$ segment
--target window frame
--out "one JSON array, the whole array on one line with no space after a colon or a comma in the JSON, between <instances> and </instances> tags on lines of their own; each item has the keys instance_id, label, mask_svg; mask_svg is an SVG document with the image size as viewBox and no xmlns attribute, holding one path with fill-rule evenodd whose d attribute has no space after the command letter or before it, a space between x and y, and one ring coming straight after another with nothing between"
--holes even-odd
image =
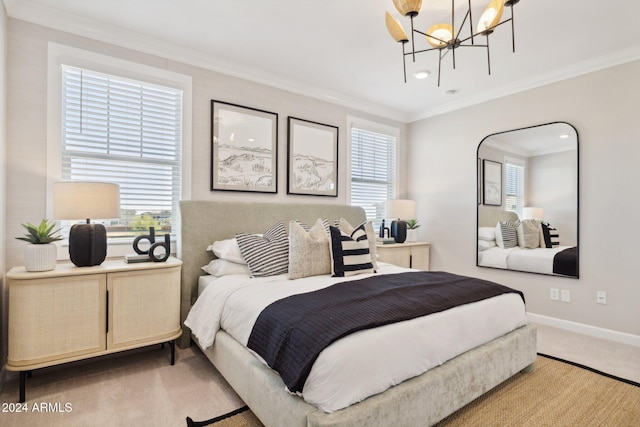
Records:
<instances>
[{"instance_id":1,"label":"window frame","mask_svg":"<svg viewBox=\"0 0 640 427\"><path fill-rule=\"evenodd\" d=\"M62 65L66 65L93 70L102 73L120 76L125 78L178 89L183 92L182 107L182 165L181 200L191 200L192 119L192 80L190 76L146 65L54 43L49 41L48 52L47 128L47 177L46 200L46 216L51 219L53 211L53 184L61 180L62 172ZM131 253L132 239L108 240L108 257L116 257ZM174 227L176 239L172 239L172 252L176 252L180 231L179 211L176 213L177 222ZM58 259L68 259L66 251L67 241L62 241L58 251Z\"/></svg>"},{"instance_id":2,"label":"window frame","mask_svg":"<svg viewBox=\"0 0 640 427\"><path fill-rule=\"evenodd\" d=\"M526 172L527 164L524 160L512 157L506 156L504 158L504 196L505 210L510 210L507 207L507 200L509 196L508 187L508 180L509 174L508 170L509 166L514 167L518 167L522 168L521 185L521 194L519 198L521 203L520 203L519 209L517 205L515 212L518 216L518 218L522 218L522 209L524 208L526 197ZM517 195L513 197L517 197Z\"/></svg>"},{"instance_id":3,"label":"window frame","mask_svg":"<svg viewBox=\"0 0 640 427\"><path fill-rule=\"evenodd\" d=\"M360 118L348 116L347 122L348 126L347 162L347 174L349 181L346 189L347 197L347 203L352 205L352 166L352 143L353 129L355 128L368 131L386 135L395 138L395 176L393 182L393 194L392 198L397 198L399 194L400 170L399 166L400 162L400 129L396 127L385 125ZM374 226L378 226L380 222L383 218L366 218L374 221Z\"/></svg>"}]
</instances>

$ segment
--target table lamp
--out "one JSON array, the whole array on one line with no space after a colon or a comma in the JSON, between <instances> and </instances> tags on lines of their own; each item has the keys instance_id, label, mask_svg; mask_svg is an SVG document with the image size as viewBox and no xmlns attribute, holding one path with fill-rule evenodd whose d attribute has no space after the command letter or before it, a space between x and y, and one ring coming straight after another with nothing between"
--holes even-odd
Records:
<instances>
[{"instance_id":1,"label":"table lamp","mask_svg":"<svg viewBox=\"0 0 640 427\"><path fill-rule=\"evenodd\" d=\"M396 243L401 243L405 242L407 233L407 227L406 220L415 218L416 212L416 202L412 200L402 199L395 199L386 201L386 218L394 218L391 224L391 237L393 237Z\"/></svg>"},{"instance_id":2,"label":"table lamp","mask_svg":"<svg viewBox=\"0 0 640 427\"><path fill-rule=\"evenodd\" d=\"M69 235L69 253L71 261L79 267L99 265L106 259L107 246L106 228L101 224L90 224L90 218L107 219L120 217L120 188L118 184L98 182L74 181L76 182L60 182L54 183L53 192L54 207L53 211L54 219L63 220L71 220L86 219L86 223L79 223L72 226Z\"/></svg>"},{"instance_id":3,"label":"table lamp","mask_svg":"<svg viewBox=\"0 0 640 427\"><path fill-rule=\"evenodd\" d=\"M523 219L543 220L544 216L544 209L539 207L524 207L523 210Z\"/></svg>"}]
</instances>

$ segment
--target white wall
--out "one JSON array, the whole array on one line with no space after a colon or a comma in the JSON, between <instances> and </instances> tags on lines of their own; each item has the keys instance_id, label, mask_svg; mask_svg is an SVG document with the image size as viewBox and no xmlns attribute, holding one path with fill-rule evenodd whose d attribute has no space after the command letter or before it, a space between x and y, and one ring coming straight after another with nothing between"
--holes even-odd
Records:
<instances>
[{"instance_id":1,"label":"white wall","mask_svg":"<svg viewBox=\"0 0 640 427\"><path fill-rule=\"evenodd\" d=\"M564 152L537 156L529 158L527 181L528 185L527 193L529 197L524 206L540 206L545 208L544 214L545 220L558 230L561 245L574 246L577 242L577 226L576 222L578 205L576 176L577 166L577 157L573 151Z\"/></svg>"},{"instance_id":2,"label":"white wall","mask_svg":"<svg viewBox=\"0 0 640 427\"><path fill-rule=\"evenodd\" d=\"M420 238L432 241L431 264L433 270L445 270L494 280L521 290L525 293L528 311L540 315L625 333L640 339L640 280L637 276L639 223L634 219L640 208L637 185L640 180L640 142L640 123L638 119L640 86L640 60L446 114L412 123L409 130L409 195L417 200L418 217L425 226L419 229ZM488 269L475 266L476 240L476 149L480 141L488 134L555 121L565 121L575 126L579 134L580 152L580 280ZM549 294L552 287L571 291L571 303L550 301ZM597 290L608 291L608 305L596 305Z\"/></svg>"}]
</instances>

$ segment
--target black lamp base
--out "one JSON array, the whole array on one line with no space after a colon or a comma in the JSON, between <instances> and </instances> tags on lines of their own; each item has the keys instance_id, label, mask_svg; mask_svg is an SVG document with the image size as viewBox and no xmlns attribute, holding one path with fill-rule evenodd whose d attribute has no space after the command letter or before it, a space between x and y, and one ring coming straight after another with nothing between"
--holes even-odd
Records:
<instances>
[{"instance_id":1,"label":"black lamp base","mask_svg":"<svg viewBox=\"0 0 640 427\"><path fill-rule=\"evenodd\" d=\"M391 224L391 235L396 243L404 243L406 239L407 231L407 225L406 221L400 220L394 220Z\"/></svg>"},{"instance_id":2,"label":"black lamp base","mask_svg":"<svg viewBox=\"0 0 640 427\"><path fill-rule=\"evenodd\" d=\"M107 251L107 245L106 228L101 224L76 224L71 227L69 238L69 250L70 258L74 265L80 267L100 265L105 260Z\"/></svg>"}]
</instances>

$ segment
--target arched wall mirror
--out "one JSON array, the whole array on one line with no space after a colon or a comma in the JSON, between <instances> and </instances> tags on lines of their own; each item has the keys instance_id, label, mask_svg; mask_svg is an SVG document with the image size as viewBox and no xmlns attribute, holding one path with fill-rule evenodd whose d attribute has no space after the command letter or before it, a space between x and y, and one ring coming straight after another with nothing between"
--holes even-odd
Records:
<instances>
[{"instance_id":1,"label":"arched wall mirror","mask_svg":"<svg viewBox=\"0 0 640 427\"><path fill-rule=\"evenodd\" d=\"M478 146L477 155L478 161L477 266L576 278L579 276L578 237L578 188L579 176L578 133L572 125L564 122L555 122L492 134L484 138Z\"/></svg>"}]
</instances>

